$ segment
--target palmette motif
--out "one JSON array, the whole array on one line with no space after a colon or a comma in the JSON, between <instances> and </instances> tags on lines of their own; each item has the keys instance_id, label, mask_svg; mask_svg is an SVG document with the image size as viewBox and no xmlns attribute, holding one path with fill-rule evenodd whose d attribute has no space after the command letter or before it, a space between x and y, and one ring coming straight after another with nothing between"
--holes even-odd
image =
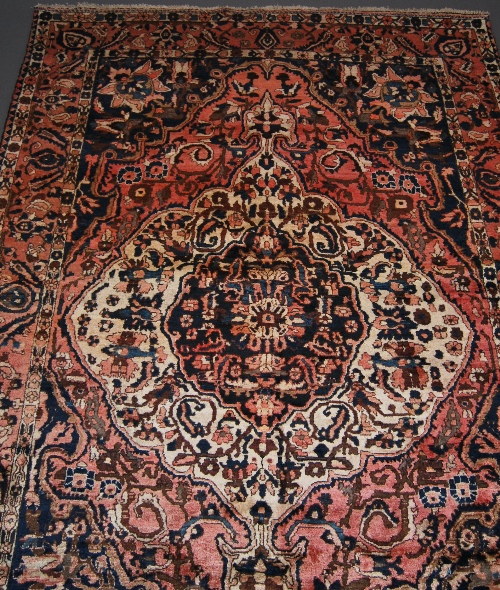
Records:
<instances>
[{"instance_id":1,"label":"palmette motif","mask_svg":"<svg viewBox=\"0 0 500 590\"><path fill-rule=\"evenodd\" d=\"M498 308L497 277L500 174L498 156L497 59L484 15L288 10L276 11L124 9L40 7L5 137L1 196L5 209L0 307L3 319L1 443L3 475L2 571L4 587L284 590L494 588L500 574L498 495Z\"/></svg>"}]
</instances>

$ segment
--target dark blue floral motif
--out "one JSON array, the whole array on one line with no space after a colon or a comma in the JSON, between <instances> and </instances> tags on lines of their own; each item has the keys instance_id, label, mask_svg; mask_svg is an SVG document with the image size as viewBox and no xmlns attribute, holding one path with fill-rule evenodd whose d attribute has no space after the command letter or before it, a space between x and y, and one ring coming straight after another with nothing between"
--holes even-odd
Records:
<instances>
[{"instance_id":1,"label":"dark blue floral motif","mask_svg":"<svg viewBox=\"0 0 500 590\"><path fill-rule=\"evenodd\" d=\"M71 489L76 492L84 492L93 488L95 483L95 472L87 468L83 463L74 468L69 467L67 468L64 486Z\"/></svg>"},{"instance_id":2,"label":"dark blue floral motif","mask_svg":"<svg viewBox=\"0 0 500 590\"><path fill-rule=\"evenodd\" d=\"M476 478L474 476L468 477L465 473L454 477L449 481L450 491L450 495L460 504L473 503L477 498L478 491Z\"/></svg>"},{"instance_id":3,"label":"dark blue floral motif","mask_svg":"<svg viewBox=\"0 0 500 590\"><path fill-rule=\"evenodd\" d=\"M446 489L442 487L434 486L425 486L419 490L419 496L422 503L426 508L444 507L446 503Z\"/></svg>"},{"instance_id":4,"label":"dark blue floral motif","mask_svg":"<svg viewBox=\"0 0 500 590\"><path fill-rule=\"evenodd\" d=\"M406 174L402 174L399 179L399 188L410 194L421 193L421 188L417 179L414 175Z\"/></svg>"},{"instance_id":5,"label":"dark blue floral motif","mask_svg":"<svg viewBox=\"0 0 500 590\"><path fill-rule=\"evenodd\" d=\"M145 171L145 178L159 179L164 178L167 174L168 170L168 166L164 163L160 161L152 161L147 164Z\"/></svg>"},{"instance_id":6,"label":"dark blue floral motif","mask_svg":"<svg viewBox=\"0 0 500 590\"><path fill-rule=\"evenodd\" d=\"M396 183L394 175L392 173L384 171L378 171L372 173L372 179L374 186L379 188L392 189L396 189Z\"/></svg>"},{"instance_id":7,"label":"dark blue floral motif","mask_svg":"<svg viewBox=\"0 0 500 590\"><path fill-rule=\"evenodd\" d=\"M108 478L101 481L100 486L100 495L104 498L112 498L116 496L120 493L122 489L122 485L120 481L116 479L112 478Z\"/></svg>"},{"instance_id":8,"label":"dark blue floral motif","mask_svg":"<svg viewBox=\"0 0 500 590\"><path fill-rule=\"evenodd\" d=\"M136 166L126 166L119 171L117 177L118 182L123 184L130 185L141 181L142 177L142 171L140 167Z\"/></svg>"}]
</instances>

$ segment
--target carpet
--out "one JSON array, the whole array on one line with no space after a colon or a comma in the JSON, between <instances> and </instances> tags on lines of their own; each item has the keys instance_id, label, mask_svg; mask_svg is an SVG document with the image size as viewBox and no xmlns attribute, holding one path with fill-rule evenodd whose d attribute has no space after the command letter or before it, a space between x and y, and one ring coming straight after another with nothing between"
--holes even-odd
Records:
<instances>
[{"instance_id":1,"label":"carpet","mask_svg":"<svg viewBox=\"0 0 500 590\"><path fill-rule=\"evenodd\" d=\"M499 377L500 155L499 62L487 15L478 13L292 9L190 9L82 6L39 6L3 138L0 195L3 217L0 270L1 492L0 583L5 589L239 590L481 590L500 587L500 406Z\"/></svg>"}]
</instances>

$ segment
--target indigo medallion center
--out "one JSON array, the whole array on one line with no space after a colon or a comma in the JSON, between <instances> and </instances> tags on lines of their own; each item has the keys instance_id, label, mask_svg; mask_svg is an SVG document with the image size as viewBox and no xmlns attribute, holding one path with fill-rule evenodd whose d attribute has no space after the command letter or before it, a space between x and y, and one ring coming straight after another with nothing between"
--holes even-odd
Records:
<instances>
[{"instance_id":1,"label":"indigo medallion center","mask_svg":"<svg viewBox=\"0 0 500 590\"><path fill-rule=\"evenodd\" d=\"M262 431L266 431L288 416L291 410L308 406L313 399L328 395L343 379L357 343L366 335L366 325L358 306L354 288L344 283L338 272L333 272L325 261L314 259L305 247L293 245L287 235L266 224L246 234L242 243L231 245L224 253L211 256L184 278L182 291L165 324L165 332L171 335L184 372L202 392L216 393L225 405L235 406Z\"/></svg>"}]
</instances>

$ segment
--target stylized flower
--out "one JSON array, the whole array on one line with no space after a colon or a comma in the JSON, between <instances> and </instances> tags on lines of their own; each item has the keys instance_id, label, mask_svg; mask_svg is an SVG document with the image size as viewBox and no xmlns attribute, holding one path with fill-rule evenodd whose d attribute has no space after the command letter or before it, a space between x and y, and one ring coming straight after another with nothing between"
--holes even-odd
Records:
<instances>
[{"instance_id":1,"label":"stylized flower","mask_svg":"<svg viewBox=\"0 0 500 590\"><path fill-rule=\"evenodd\" d=\"M168 166L164 163L160 161L153 161L148 163L145 169L145 174L146 178L158 179L162 178L166 176L168 172Z\"/></svg>"},{"instance_id":2,"label":"stylized flower","mask_svg":"<svg viewBox=\"0 0 500 590\"><path fill-rule=\"evenodd\" d=\"M142 178L142 171L140 167L134 166L126 166L118 172L117 181L124 184L129 185L140 182Z\"/></svg>"},{"instance_id":3,"label":"stylized flower","mask_svg":"<svg viewBox=\"0 0 500 590\"><path fill-rule=\"evenodd\" d=\"M372 179L374 186L379 188L392 189L396 189L396 184L395 177L393 172L378 171L372 173Z\"/></svg>"},{"instance_id":4,"label":"stylized flower","mask_svg":"<svg viewBox=\"0 0 500 590\"><path fill-rule=\"evenodd\" d=\"M476 478L473 476L469 477L463 473L462 473L450 479L449 483L450 495L460 504L473 503L477 498L478 490Z\"/></svg>"},{"instance_id":5,"label":"stylized flower","mask_svg":"<svg viewBox=\"0 0 500 590\"><path fill-rule=\"evenodd\" d=\"M409 76L401 77L390 67L388 67L385 76L380 76L374 73L373 77L375 84L370 90L365 93L365 96L374 99L371 105L380 106L385 109L387 113L395 118L398 122L403 122L413 115L424 117L430 116L426 106L427 104L436 102L436 99L424 90L421 78L417 76Z\"/></svg>"},{"instance_id":6,"label":"stylized flower","mask_svg":"<svg viewBox=\"0 0 500 590\"><path fill-rule=\"evenodd\" d=\"M253 516L254 522L262 524L267 523L272 515L272 511L268 504L263 501L259 501L254 505L250 511L251 516Z\"/></svg>"},{"instance_id":7,"label":"stylized flower","mask_svg":"<svg viewBox=\"0 0 500 590\"><path fill-rule=\"evenodd\" d=\"M445 339L447 336L447 327L445 326L435 326L434 328L433 326L434 336L438 339Z\"/></svg>"},{"instance_id":8,"label":"stylized flower","mask_svg":"<svg viewBox=\"0 0 500 590\"><path fill-rule=\"evenodd\" d=\"M229 374L231 378L236 379L237 379L242 376L243 370L241 364L235 363L236 364L232 364L229 370Z\"/></svg>"},{"instance_id":9,"label":"stylized flower","mask_svg":"<svg viewBox=\"0 0 500 590\"><path fill-rule=\"evenodd\" d=\"M189 327L193 323L193 319L192 316L185 314L180 318L180 323L183 328L185 328Z\"/></svg>"},{"instance_id":10,"label":"stylized flower","mask_svg":"<svg viewBox=\"0 0 500 590\"><path fill-rule=\"evenodd\" d=\"M99 324L100 329L104 332L107 332L112 329L114 325L113 322L107 319L100 321Z\"/></svg>"},{"instance_id":11,"label":"stylized flower","mask_svg":"<svg viewBox=\"0 0 500 590\"><path fill-rule=\"evenodd\" d=\"M126 106L130 107L133 112L142 112L147 105L153 100L163 98L161 94L169 91L169 88L163 85L159 78L162 74L162 69L154 69L151 64L150 60L132 72L131 69L125 68L116 69L111 68L110 73L111 83L99 90L99 94L112 95L111 108Z\"/></svg>"},{"instance_id":12,"label":"stylized flower","mask_svg":"<svg viewBox=\"0 0 500 590\"><path fill-rule=\"evenodd\" d=\"M90 324L91 318L87 314L79 316L78 319L78 324L81 326L87 326Z\"/></svg>"},{"instance_id":13,"label":"stylized flower","mask_svg":"<svg viewBox=\"0 0 500 590\"><path fill-rule=\"evenodd\" d=\"M289 372L289 377L294 381L298 381L303 378L303 374L302 370L298 367L292 367Z\"/></svg>"},{"instance_id":14,"label":"stylized flower","mask_svg":"<svg viewBox=\"0 0 500 590\"><path fill-rule=\"evenodd\" d=\"M231 228L238 228L242 226L243 224L244 219L242 215L238 212L234 212L227 217L228 223Z\"/></svg>"},{"instance_id":15,"label":"stylized flower","mask_svg":"<svg viewBox=\"0 0 500 590\"><path fill-rule=\"evenodd\" d=\"M88 312L92 312L96 310L98 306L98 304L96 301L92 300L88 301L87 301L84 307L84 310Z\"/></svg>"},{"instance_id":16,"label":"stylized flower","mask_svg":"<svg viewBox=\"0 0 500 590\"><path fill-rule=\"evenodd\" d=\"M446 489L442 487L434 486L425 486L419 490L419 496L422 503L426 508L444 507L446 503Z\"/></svg>"},{"instance_id":17,"label":"stylized flower","mask_svg":"<svg viewBox=\"0 0 500 590\"><path fill-rule=\"evenodd\" d=\"M292 324L292 320L288 316L288 308L279 299L266 297L259 300L249 305L249 309L248 318L246 323L251 331L258 338L264 340L276 339L286 334L288 327Z\"/></svg>"},{"instance_id":18,"label":"stylized flower","mask_svg":"<svg viewBox=\"0 0 500 590\"><path fill-rule=\"evenodd\" d=\"M234 438L227 425L226 425L221 429L217 430L212 436L212 440L216 442L216 444L225 444L233 441L233 437Z\"/></svg>"},{"instance_id":19,"label":"stylized flower","mask_svg":"<svg viewBox=\"0 0 500 590\"><path fill-rule=\"evenodd\" d=\"M457 327L455 327L451 329L451 333L450 334L451 338L455 339L456 340L462 340L464 337L463 331L459 328Z\"/></svg>"},{"instance_id":20,"label":"stylized flower","mask_svg":"<svg viewBox=\"0 0 500 590\"><path fill-rule=\"evenodd\" d=\"M431 330L423 329L422 330L418 330L416 334L417 334L418 339L422 342L427 342L425 343L432 341L434 337L433 333Z\"/></svg>"},{"instance_id":21,"label":"stylized flower","mask_svg":"<svg viewBox=\"0 0 500 590\"><path fill-rule=\"evenodd\" d=\"M116 479L112 478L107 478L109 479L102 480L100 484L100 495L104 498L112 498L116 496L120 493L122 489L122 485L120 481Z\"/></svg>"},{"instance_id":22,"label":"stylized flower","mask_svg":"<svg viewBox=\"0 0 500 590\"><path fill-rule=\"evenodd\" d=\"M337 332L333 332L330 334L330 338L333 343L338 344L342 344L344 341L343 335Z\"/></svg>"},{"instance_id":23,"label":"stylized flower","mask_svg":"<svg viewBox=\"0 0 500 590\"><path fill-rule=\"evenodd\" d=\"M359 325L357 321L352 319L345 321L344 327L347 333L353 333L355 332L359 329Z\"/></svg>"},{"instance_id":24,"label":"stylized flower","mask_svg":"<svg viewBox=\"0 0 500 590\"><path fill-rule=\"evenodd\" d=\"M291 440L294 444L303 448L306 448L312 444L312 440L308 433L305 429L299 429L294 435Z\"/></svg>"},{"instance_id":25,"label":"stylized flower","mask_svg":"<svg viewBox=\"0 0 500 590\"><path fill-rule=\"evenodd\" d=\"M402 174L399 179L399 187L406 192L412 194L419 193L421 192L421 188L417 179L416 176L408 174Z\"/></svg>"},{"instance_id":26,"label":"stylized flower","mask_svg":"<svg viewBox=\"0 0 500 590\"><path fill-rule=\"evenodd\" d=\"M461 343L456 341L449 341L451 342L447 342L445 346L449 354L453 355L454 356L460 356L462 353L463 347Z\"/></svg>"},{"instance_id":27,"label":"stylized flower","mask_svg":"<svg viewBox=\"0 0 500 590\"><path fill-rule=\"evenodd\" d=\"M85 463L80 463L74 468L68 467L66 473L64 487L70 488L76 492L84 492L92 489L95 483L95 472L88 469Z\"/></svg>"}]
</instances>

